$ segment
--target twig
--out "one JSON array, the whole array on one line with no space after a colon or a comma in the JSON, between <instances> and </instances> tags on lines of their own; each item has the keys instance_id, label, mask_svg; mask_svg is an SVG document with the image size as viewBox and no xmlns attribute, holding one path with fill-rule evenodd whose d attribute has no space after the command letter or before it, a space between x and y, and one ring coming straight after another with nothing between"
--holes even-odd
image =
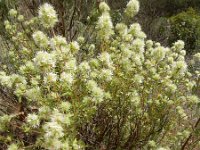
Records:
<instances>
[{"instance_id":1,"label":"twig","mask_svg":"<svg viewBox=\"0 0 200 150\"><path fill-rule=\"evenodd\" d=\"M181 150L184 150L188 143L192 137L192 132L189 137L188 137L184 143L181 148ZM200 122L200 118L199 118L196 123L194 127L194 129L197 127Z\"/></svg>"}]
</instances>

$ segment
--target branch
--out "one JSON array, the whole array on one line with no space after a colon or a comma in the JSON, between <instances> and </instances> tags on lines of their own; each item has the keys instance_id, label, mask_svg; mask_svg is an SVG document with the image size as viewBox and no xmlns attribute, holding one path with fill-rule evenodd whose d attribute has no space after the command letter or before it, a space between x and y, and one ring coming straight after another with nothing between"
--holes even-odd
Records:
<instances>
[{"instance_id":1,"label":"branch","mask_svg":"<svg viewBox=\"0 0 200 150\"><path fill-rule=\"evenodd\" d=\"M184 150L186 147L188 143L192 137L192 132L189 137L188 137L184 143L181 148L181 150ZM194 127L194 129L197 127L200 122L200 118L199 118L196 123Z\"/></svg>"}]
</instances>

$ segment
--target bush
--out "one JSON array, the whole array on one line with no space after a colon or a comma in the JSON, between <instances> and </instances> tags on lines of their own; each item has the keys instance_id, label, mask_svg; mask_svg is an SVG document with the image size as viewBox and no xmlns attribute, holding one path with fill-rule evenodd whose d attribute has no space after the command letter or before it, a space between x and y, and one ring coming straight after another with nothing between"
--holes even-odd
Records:
<instances>
[{"instance_id":1,"label":"bush","mask_svg":"<svg viewBox=\"0 0 200 150\"><path fill-rule=\"evenodd\" d=\"M175 42L172 47L164 47L150 40L146 40L146 35L143 33L139 24L135 23L128 25L122 22L113 24L110 14L110 9L106 3L102 2L99 7L101 14L96 24L95 30L91 36L93 39L88 41L84 37L80 37L75 41L70 42L60 35L55 35L53 27L59 20L53 7L49 4L43 4L39 10L39 16L35 17L25 22L15 9L10 11L10 15L11 21L5 21L5 27L11 40L9 44L9 48L4 51L9 53L3 57L10 63L5 63L0 75L0 79L1 85L13 91L17 98L19 109L11 114L7 114L0 117L0 139L4 148L11 150L20 149L53 149L57 150L84 149L156 149L160 150L192 148L198 146L198 126L200 121L198 111L199 98L193 94L193 90L199 88L199 83L194 81L199 78L199 72L192 74L188 71L184 56L185 56L184 41L179 41ZM134 16L138 11L139 5L136 0L131 0L127 5L125 10L126 18ZM198 53L195 58L195 61L199 61ZM25 30L21 29L21 24L25 26Z\"/></svg>"},{"instance_id":2,"label":"bush","mask_svg":"<svg viewBox=\"0 0 200 150\"><path fill-rule=\"evenodd\" d=\"M170 18L171 27L171 31L172 35L170 37L170 42L173 42L174 40L181 39L185 41L186 43L186 48L188 53L191 54L195 52L199 51L200 45L200 38L199 40L200 34L200 17L199 13L195 10L191 8L184 12L182 12Z\"/></svg>"}]
</instances>

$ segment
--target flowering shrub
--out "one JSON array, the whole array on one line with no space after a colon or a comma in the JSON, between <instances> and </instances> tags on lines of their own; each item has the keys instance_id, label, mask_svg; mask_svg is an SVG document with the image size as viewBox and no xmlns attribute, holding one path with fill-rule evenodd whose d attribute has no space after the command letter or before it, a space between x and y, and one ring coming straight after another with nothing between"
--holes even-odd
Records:
<instances>
[{"instance_id":1,"label":"flowering shrub","mask_svg":"<svg viewBox=\"0 0 200 150\"><path fill-rule=\"evenodd\" d=\"M185 54L184 46L184 42L180 41L175 42L172 47L164 47L157 43L150 40L146 40L146 36L137 22L127 26L123 21L114 25L109 13L110 9L107 4L103 2L100 6L101 15L97 21L94 36L96 43L87 42L84 37L80 37L75 41L70 42L60 35L55 35L53 31L54 26L58 20L56 12L50 4L43 4L39 10L39 16L27 21L23 21L23 17L13 10L9 13L12 21L5 21L5 25L11 40L8 57L4 57L10 64L4 66L0 74L0 84L13 91L16 96L19 107L18 111L0 117L0 139L5 147L10 150L21 149L47 149L54 150L87 149L154 149L158 150L179 149L198 147L198 137L199 133L198 128L200 120L198 118L198 108L199 98L193 94L193 88L199 89L199 73L197 70L193 75L189 72L184 58ZM137 0L131 0L127 5L125 12L127 18L132 17L139 11L139 4ZM31 30L19 30L20 23ZM195 61L199 61L199 54L195 54Z\"/></svg>"}]
</instances>

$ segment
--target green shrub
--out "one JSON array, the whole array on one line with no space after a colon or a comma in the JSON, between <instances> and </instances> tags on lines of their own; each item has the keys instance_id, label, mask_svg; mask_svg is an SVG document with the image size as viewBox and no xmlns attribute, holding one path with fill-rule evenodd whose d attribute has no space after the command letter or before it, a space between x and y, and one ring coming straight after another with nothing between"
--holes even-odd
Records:
<instances>
[{"instance_id":1,"label":"green shrub","mask_svg":"<svg viewBox=\"0 0 200 150\"><path fill-rule=\"evenodd\" d=\"M188 53L190 54L196 52L194 51L199 51L200 45L200 17L199 13L195 10L191 8L184 12L182 12L170 18L171 29L171 33L172 33L169 40L171 43L175 40L180 39L186 42L186 48Z\"/></svg>"},{"instance_id":2,"label":"green shrub","mask_svg":"<svg viewBox=\"0 0 200 150\"><path fill-rule=\"evenodd\" d=\"M199 83L194 81L199 78L199 72L192 74L188 71L184 56L185 56L184 41L179 41L175 42L172 47L164 47L150 40L146 40L146 36L138 23L126 24L122 22L114 25L110 16L110 9L106 3L102 2L99 7L101 13L95 26L95 30L91 36L93 39L89 41L80 36L76 41L68 41L63 37L59 35L55 35L53 27L59 20L52 6L48 4L43 4L39 10L39 15L27 21L19 18L20 14L14 10L9 11L11 21L5 21L5 26L11 39L9 47L5 52L9 53L3 57L10 63L5 64L0 74L0 81L1 85L13 91L17 98L17 106L21 108L11 114L0 117L0 140L3 146L10 150L21 149L48 149L52 150L105 149L155 149L160 150L192 148L198 146L198 135L193 134L198 132L199 117L198 110L199 98L192 94L192 90L199 87ZM135 15L138 11L139 5L136 0L131 0L128 4L125 10L127 18ZM195 57L195 61L199 61L198 53ZM20 28L22 23L24 25L25 31Z\"/></svg>"}]
</instances>

